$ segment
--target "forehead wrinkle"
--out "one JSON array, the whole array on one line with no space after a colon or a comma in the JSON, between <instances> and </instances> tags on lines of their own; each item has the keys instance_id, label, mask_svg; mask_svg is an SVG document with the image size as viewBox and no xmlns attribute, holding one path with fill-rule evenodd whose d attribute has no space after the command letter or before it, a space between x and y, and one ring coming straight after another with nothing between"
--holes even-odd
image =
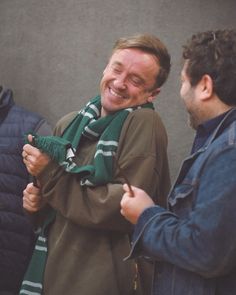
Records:
<instances>
[{"instance_id":1,"label":"forehead wrinkle","mask_svg":"<svg viewBox=\"0 0 236 295\"><path fill-rule=\"evenodd\" d=\"M113 61L111 65L116 65L123 66L123 64L121 62L117 61Z\"/></svg>"},{"instance_id":2,"label":"forehead wrinkle","mask_svg":"<svg viewBox=\"0 0 236 295\"><path fill-rule=\"evenodd\" d=\"M134 76L140 79L144 82L145 82L145 78L139 73L138 73L135 71L132 72L132 70L130 74L129 72L129 76ZM122 62L118 61L114 61L114 63L113 61L111 65L113 65L111 66L116 65L122 67L124 67L124 64ZM134 65L136 64L132 64L127 68L128 71L131 67L132 68L133 65Z\"/></svg>"},{"instance_id":3,"label":"forehead wrinkle","mask_svg":"<svg viewBox=\"0 0 236 295\"><path fill-rule=\"evenodd\" d=\"M130 49L125 49L123 50L119 50L115 52L114 53L111 57L110 61L110 65L111 67L116 66L120 67L122 70L125 69L125 71L130 71L128 76L135 76L140 79L141 79L143 84L144 82L146 85L148 81L147 76L153 69L157 64L158 67L157 71L158 69L157 75L159 71L159 61L152 55L146 53L139 50L133 50L132 48L132 51L141 52L142 54L142 59L135 57L134 60L127 59L127 56L123 53L131 51ZM149 62L150 56L153 60L153 63L147 65L147 62ZM139 66L144 66L144 74L143 71L140 71ZM155 82L155 76L154 78L154 84ZM121 55L118 54L121 53Z\"/></svg>"}]
</instances>

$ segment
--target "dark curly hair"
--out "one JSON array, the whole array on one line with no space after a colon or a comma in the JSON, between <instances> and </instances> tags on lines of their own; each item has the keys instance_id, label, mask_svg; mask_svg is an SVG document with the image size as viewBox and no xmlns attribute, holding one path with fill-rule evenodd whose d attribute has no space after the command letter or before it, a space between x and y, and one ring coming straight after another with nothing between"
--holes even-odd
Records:
<instances>
[{"instance_id":1,"label":"dark curly hair","mask_svg":"<svg viewBox=\"0 0 236 295\"><path fill-rule=\"evenodd\" d=\"M236 105L236 30L217 30L215 31L208 31L196 34L183 46L183 58L188 61L186 71L186 73L190 80L191 85L194 86L200 81L203 75L207 74L213 79L213 89L221 101L230 106Z\"/></svg>"}]
</instances>

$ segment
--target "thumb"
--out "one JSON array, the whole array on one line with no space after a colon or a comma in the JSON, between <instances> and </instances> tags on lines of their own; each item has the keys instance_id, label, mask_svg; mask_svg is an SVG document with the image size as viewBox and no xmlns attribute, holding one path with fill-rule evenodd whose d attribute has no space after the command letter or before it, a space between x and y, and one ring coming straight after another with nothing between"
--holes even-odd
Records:
<instances>
[{"instance_id":1,"label":"thumb","mask_svg":"<svg viewBox=\"0 0 236 295\"><path fill-rule=\"evenodd\" d=\"M134 190L136 190L136 187L126 184L125 185L124 183L123 188L126 193L130 193L128 194L132 197L134 197Z\"/></svg>"},{"instance_id":2,"label":"thumb","mask_svg":"<svg viewBox=\"0 0 236 295\"><path fill-rule=\"evenodd\" d=\"M31 144L33 140L33 138L32 134L28 134L28 140Z\"/></svg>"},{"instance_id":3,"label":"thumb","mask_svg":"<svg viewBox=\"0 0 236 295\"><path fill-rule=\"evenodd\" d=\"M123 188L125 192L130 192L129 186L127 184L123 184Z\"/></svg>"}]
</instances>

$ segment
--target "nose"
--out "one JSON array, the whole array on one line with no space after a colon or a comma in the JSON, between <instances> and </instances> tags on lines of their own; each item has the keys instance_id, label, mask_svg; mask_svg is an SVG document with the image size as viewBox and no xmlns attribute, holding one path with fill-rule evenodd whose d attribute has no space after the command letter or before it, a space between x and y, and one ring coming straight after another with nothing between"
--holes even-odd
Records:
<instances>
[{"instance_id":1,"label":"nose","mask_svg":"<svg viewBox=\"0 0 236 295\"><path fill-rule=\"evenodd\" d=\"M121 75L117 76L113 82L113 84L117 89L121 89L122 90L126 89L126 77L124 75Z\"/></svg>"}]
</instances>

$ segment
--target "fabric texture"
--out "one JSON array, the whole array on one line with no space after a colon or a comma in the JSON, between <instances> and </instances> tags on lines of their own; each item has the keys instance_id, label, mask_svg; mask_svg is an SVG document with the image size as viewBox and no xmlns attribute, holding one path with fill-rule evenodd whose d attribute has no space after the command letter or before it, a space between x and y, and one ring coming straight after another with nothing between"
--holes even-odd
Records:
<instances>
[{"instance_id":1,"label":"fabric texture","mask_svg":"<svg viewBox=\"0 0 236 295\"><path fill-rule=\"evenodd\" d=\"M22 148L24 144L24 133L31 131L36 131L46 122L40 115L30 112L14 103L13 94L11 90L1 88L0 95L0 175L1 173L0 182L0 292L18 293L20 285L31 255L35 238L32 225L29 219L24 213L22 205L22 199L23 191L30 180L30 177L22 160Z\"/></svg>"},{"instance_id":2,"label":"fabric texture","mask_svg":"<svg viewBox=\"0 0 236 295\"><path fill-rule=\"evenodd\" d=\"M168 197L168 210L155 206L144 211L138 220L133 237L133 246L129 257L148 255L155 263L155 268L152 295L164 295L168 294L179 295L185 294L198 295L227 295L236 294L236 239L234 226L236 221L235 214L236 202L235 198L236 184L235 180L236 148L236 109L232 108L221 120L214 131L201 148L184 160L176 181Z\"/></svg>"},{"instance_id":3,"label":"fabric texture","mask_svg":"<svg viewBox=\"0 0 236 295\"><path fill-rule=\"evenodd\" d=\"M132 225L124 219L120 213L120 201L123 193L122 184L124 180L115 166L113 182L94 187L90 186L81 186L80 179L75 173L67 173L58 163L52 162L38 177L42 187L42 195L45 200L56 212L56 218L49 228L47 261L43 281L43 295L72 295L76 294L91 295L117 295L132 294L135 274L135 266L133 261L123 262L124 257L129 253L130 247L129 235L132 231ZM127 116L121 131L116 156L117 160L131 183L144 189L152 196L155 202L165 206L166 198L170 183L167 156L167 138L165 129L158 114L153 109L140 109L132 112ZM78 151L75 155L75 162L81 166L90 164L93 160L98 140L93 141L82 136L78 147ZM59 120L55 130L55 135L60 136L78 113L74 112ZM148 279L143 291L139 289L137 294L149 294L148 288L151 283L151 276L145 276L141 276ZM40 212L43 216L45 208ZM153 267L148 264L149 270Z\"/></svg>"},{"instance_id":4,"label":"fabric texture","mask_svg":"<svg viewBox=\"0 0 236 295\"><path fill-rule=\"evenodd\" d=\"M148 103L141 106L125 109L108 116L100 117L101 101L100 96L97 96L89 102L85 108L77 115L64 132L62 137L51 136L44 137L35 135L35 146L44 152L48 154L60 165L68 172L80 174L81 180L81 185L89 185L94 186L103 184L113 180L113 165L121 129L125 120L129 113L136 109L143 108L154 108L152 103ZM82 136L84 136L91 140L99 140L96 149L92 165L78 166L73 160L75 157L75 153Z\"/></svg>"},{"instance_id":5,"label":"fabric texture","mask_svg":"<svg viewBox=\"0 0 236 295\"><path fill-rule=\"evenodd\" d=\"M67 173L75 173L80 179L81 186L96 186L112 182L114 177L113 172L114 156L116 152L122 127L129 113L136 109L147 108L153 109L153 105L150 103L137 107L121 110L112 115L100 118L101 102L100 96L97 96L89 102L85 108L75 117L63 133L62 138L54 136L43 137L35 135L34 141L34 145L44 152L49 154ZM42 283L44 270L47 258L47 228L53 220L55 216L55 210L48 215L36 243L35 250L22 284L20 294L30 294L27 292L36 292L41 295L43 287ZM77 165L74 161L76 151L82 136L92 141L96 141L96 148L93 160L90 165Z\"/></svg>"}]
</instances>

